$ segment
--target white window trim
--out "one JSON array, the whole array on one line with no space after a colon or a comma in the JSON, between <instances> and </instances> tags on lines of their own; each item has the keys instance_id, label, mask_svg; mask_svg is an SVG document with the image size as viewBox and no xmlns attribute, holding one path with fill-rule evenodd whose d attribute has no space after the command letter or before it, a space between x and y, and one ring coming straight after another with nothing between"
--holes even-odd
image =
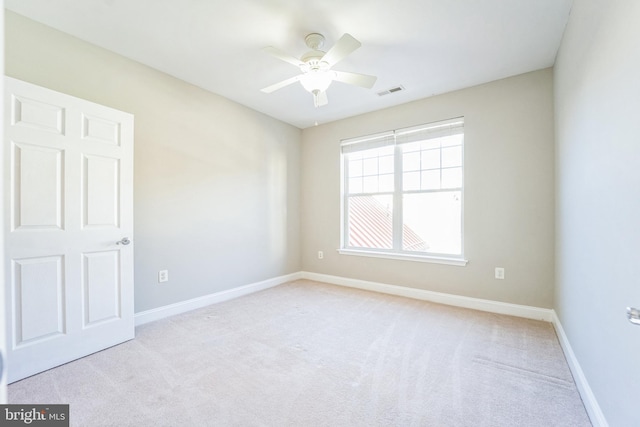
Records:
<instances>
[{"instance_id":1,"label":"white window trim","mask_svg":"<svg viewBox=\"0 0 640 427\"><path fill-rule=\"evenodd\" d=\"M422 256L421 255L379 251L370 250L348 249L338 249L338 253L342 255L358 256L389 259L398 260L412 261L450 265L459 266L465 266L469 261L463 258L451 257Z\"/></svg>"},{"instance_id":2,"label":"white window trim","mask_svg":"<svg viewBox=\"0 0 640 427\"><path fill-rule=\"evenodd\" d=\"M345 233L347 229L345 211L348 195L345 190L347 187L345 169L345 164L343 160L344 148L365 142L369 144L371 140L379 140L412 133L416 130L431 126L435 132L445 132L451 127L459 126L460 122L464 127L464 118L460 117L452 119L406 128L383 132L376 134L362 137L343 140L341 144L341 198L340 221L340 247L337 251L340 255L359 256L431 263L461 266L465 266L469 262L464 255L465 240L464 225L464 218L465 214L464 203L465 188L464 181L465 170L464 163L464 148L462 153L463 159L463 166L462 171L463 177L460 189L462 200L461 225L461 255L449 255L445 254L441 256L431 253L421 254L417 252L387 251L383 249L346 247L347 237ZM402 188L398 188L398 180L395 180L394 199L396 194L403 194ZM394 234L394 248L400 237ZM398 150L400 144L394 143ZM397 152L395 156L397 163L398 159Z\"/></svg>"}]
</instances>

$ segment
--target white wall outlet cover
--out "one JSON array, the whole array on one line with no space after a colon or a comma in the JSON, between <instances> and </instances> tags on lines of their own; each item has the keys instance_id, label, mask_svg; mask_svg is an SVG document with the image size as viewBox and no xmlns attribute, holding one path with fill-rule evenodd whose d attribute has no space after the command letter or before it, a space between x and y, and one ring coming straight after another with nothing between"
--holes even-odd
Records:
<instances>
[{"instance_id":1,"label":"white wall outlet cover","mask_svg":"<svg viewBox=\"0 0 640 427\"><path fill-rule=\"evenodd\" d=\"M168 277L168 270L160 270L158 274L158 282L163 283L161 282L166 282L169 280Z\"/></svg>"},{"instance_id":2,"label":"white wall outlet cover","mask_svg":"<svg viewBox=\"0 0 640 427\"><path fill-rule=\"evenodd\" d=\"M501 280L505 278L505 272L504 268L496 267L495 270L495 278Z\"/></svg>"}]
</instances>

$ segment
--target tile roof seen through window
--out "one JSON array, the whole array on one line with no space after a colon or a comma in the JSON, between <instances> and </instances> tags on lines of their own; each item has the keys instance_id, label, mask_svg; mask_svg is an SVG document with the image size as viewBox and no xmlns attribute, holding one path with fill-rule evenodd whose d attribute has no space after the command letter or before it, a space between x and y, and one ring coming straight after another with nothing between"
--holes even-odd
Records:
<instances>
[{"instance_id":1,"label":"tile roof seen through window","mask_svg":"<svg viewBox=\"0 0 640 427\"><path fill-rule=\"evenodd\" d=\"M349 230L348 247L354 247L367 248L390 249L393 247L392 236L393 222L392 215L392 207L390 204L386 205L380 200L374 196L355 196L349 198ZM403 249L411 251L426 251L428 247L427 243L413 230L405 224L403 224Z\"/></svg>"}]
</instances>

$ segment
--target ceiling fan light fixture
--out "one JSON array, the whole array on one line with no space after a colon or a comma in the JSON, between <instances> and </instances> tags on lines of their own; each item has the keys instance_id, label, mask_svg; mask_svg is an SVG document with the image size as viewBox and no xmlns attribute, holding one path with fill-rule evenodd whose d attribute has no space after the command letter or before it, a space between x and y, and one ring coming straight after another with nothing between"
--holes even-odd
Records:
<instances>
[{"instance_id":1,"label":"ceiling fan light fixture","mask_svg":"<svg viewBox=\"0 0 640 427\"><path fill-rule=\"evenodd\" d=\"M301 76L300 82L303 87L310 93L319 92L324 92L330 85L334 77L330 71L318 70L313 70Z\"/></svg>"}]
</instances>

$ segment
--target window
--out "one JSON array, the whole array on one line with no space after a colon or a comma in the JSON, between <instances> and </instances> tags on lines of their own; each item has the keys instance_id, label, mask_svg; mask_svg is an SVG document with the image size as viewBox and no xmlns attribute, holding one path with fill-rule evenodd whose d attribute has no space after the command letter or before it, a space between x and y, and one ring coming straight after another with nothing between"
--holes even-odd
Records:
<instances>
[{"instance_id":1,"label":"window","mask_svg":"<svg viewBox=\"0 0 640 427\"><path fill-rule=\"evenodd\" d=\"M343 201L342 253L355 253L379 256L436 261L464 265L463 254L463 118L451 120L387 132L366 137L342 141Z\"/></svg>"}]
</instances>

